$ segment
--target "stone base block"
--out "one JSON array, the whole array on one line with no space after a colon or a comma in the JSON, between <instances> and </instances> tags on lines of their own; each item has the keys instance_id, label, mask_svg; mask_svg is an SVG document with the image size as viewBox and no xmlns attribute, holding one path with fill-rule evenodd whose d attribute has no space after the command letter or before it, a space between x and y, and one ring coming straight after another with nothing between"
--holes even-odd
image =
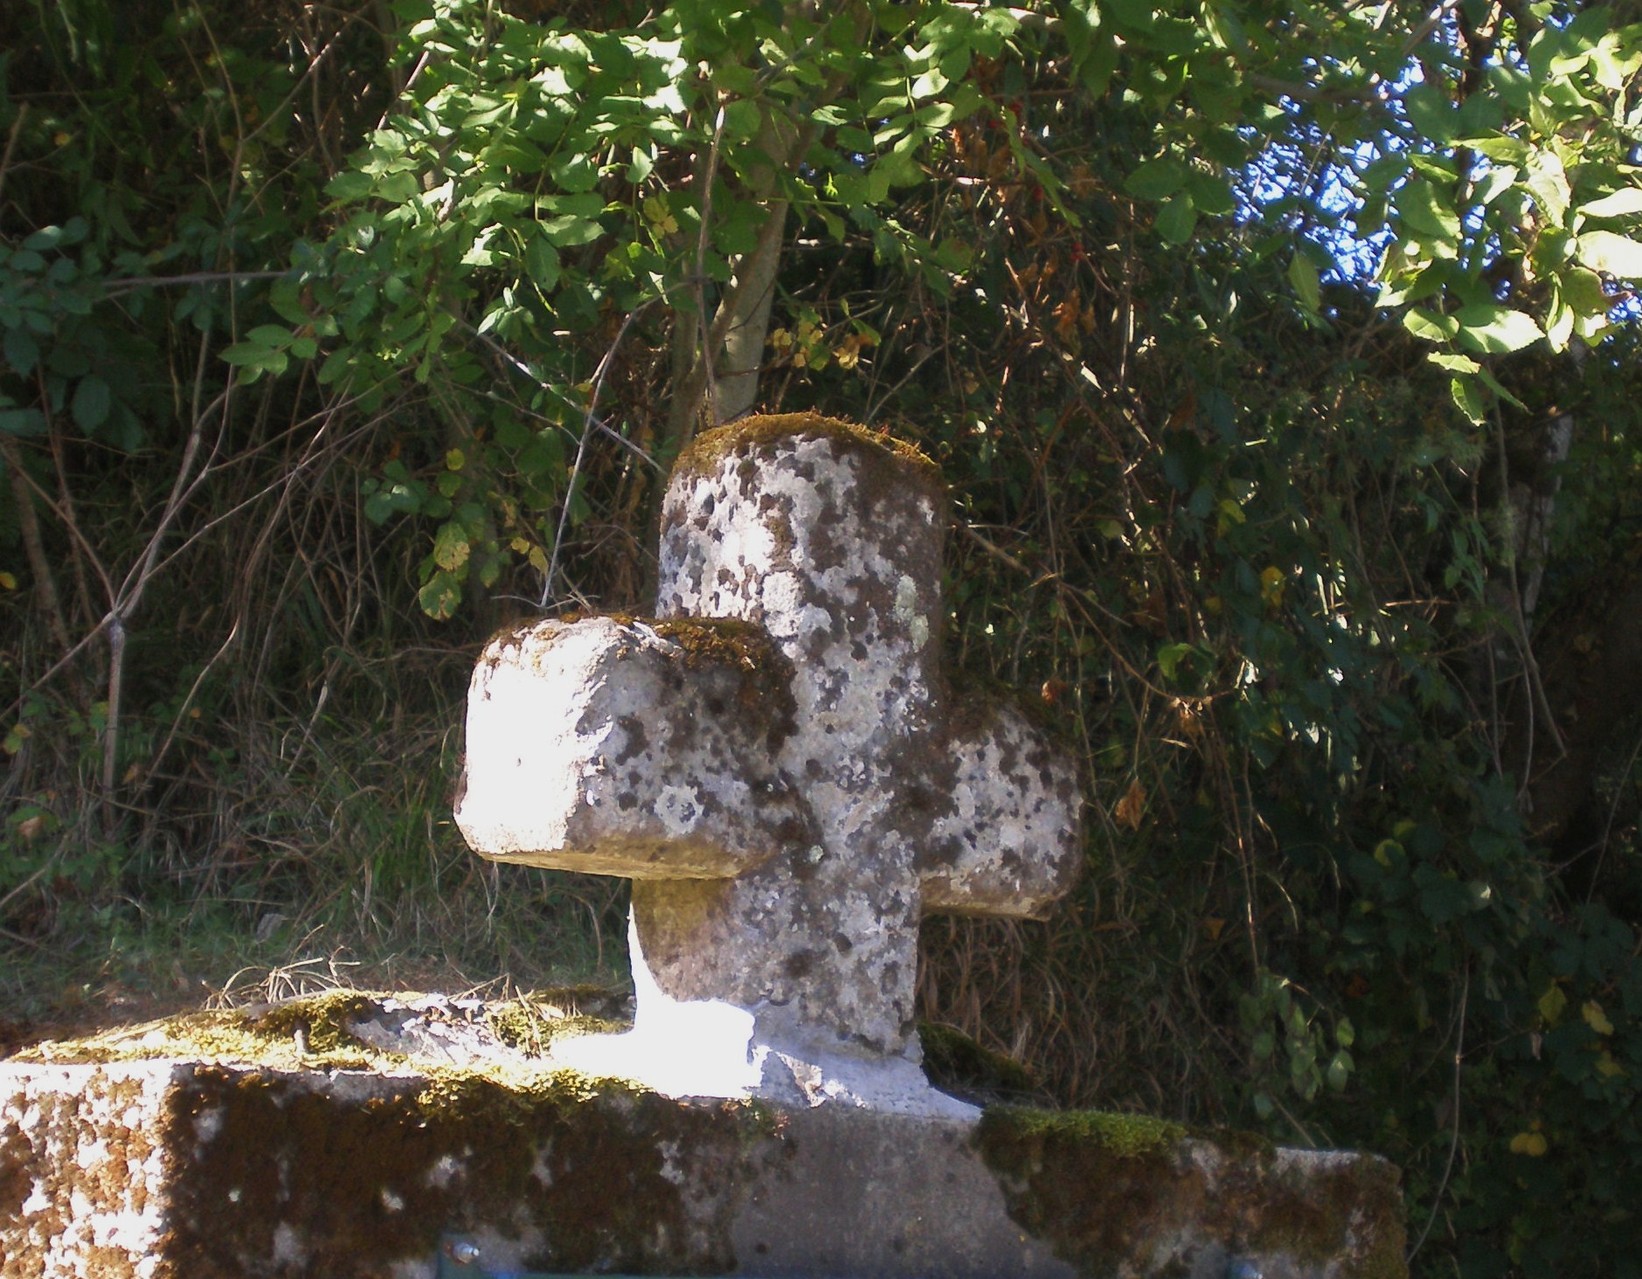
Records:
<instances>
[{"instance_id":1,"label":"stone base block","mask_svg":"<svg viewBox=\"0 0 1642 1279\"><path fill-rule=\"evenodd\" d=\"M1261 1276L1265 1279L1387 1279L1405 1274L1398 1172L1377 1157L1278 1150L1252 1139L1190 1136L1172 1125L1121 1117L993 1108L976 1120L887 1114L836 1106L790 1111L751 1101L684 1101L564 1073L499 1079L468 1073L296 1069L168 1059L81 1064L0 1062L0 1274L10 1279L265 1279L325 1275L411 1279L546 1272L889 1279L1032 1279L1067 1276Z\"/></svg>"}]
</instances>

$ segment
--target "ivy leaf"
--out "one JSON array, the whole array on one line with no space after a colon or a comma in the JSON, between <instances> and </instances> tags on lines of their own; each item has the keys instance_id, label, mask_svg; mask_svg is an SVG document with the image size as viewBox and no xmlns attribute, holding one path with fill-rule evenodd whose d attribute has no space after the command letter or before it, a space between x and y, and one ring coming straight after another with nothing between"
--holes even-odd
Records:
<instances>
[{"instance_id":1,"label":"ivy leaf","mask_svg":"<svg viewBox=\"0 0 1642 1279\"><path fill-rule=\"evenodd\" d=\"M1614 1033L1613 1025L1598 1002L1592 1000L1585 1003L1581 1010L1581 1017L1589 1027L1599 1035L1608 1037Z\"/></svg>"},{"instance_id":2,"label":"ivy leaf","mask_svg":"<svg viewBox=\"0 0 1642 1279\"><path fill-rule=\"evenodd\" d=\"M1532 1157L1541 1157L1548 1151L1548 1142L1544 1135L1537 1131L1524 1131L1517 1134L1512 1138L1509 1148L1512 1153L1523 1154Z\"/></svg>"},{"instance_id":3,"label":"ivy leaf","mask_svg":"<svg viewBox=\"0 0 1642 1279\"><path fill-rule=\"evenodd\" d=\"M1557 1025L1568 1003L1567 997L1562 988L1553 982L1539 998L1536 1005L1538 1011L1548 1026Z\"/></svg>"},{"instance_id":4,"label":"ivy leaf","mask_svg":"<svg viewBox=\"0 0 1642 1279\"><path fill-rule=\"evenodd\" d=\"M446 571L438 571L431 576L418 593L419 604L427 615L437 620L448 620L455 612L461 601L461 587L456 577Z\"/></svg>"},{"instance_id":5,"label":"ivy leaf","mask_svg":"<svg viewBox=\"0 0 1642 1279\"><path fill-rule=\"evenodd\" d=\"M438 567L453 574L462 569L468 561L471 549L466 531L456 522L450 521L443 524L436 534L433 552L433 558Z\"/></svg>"}]
</instances>

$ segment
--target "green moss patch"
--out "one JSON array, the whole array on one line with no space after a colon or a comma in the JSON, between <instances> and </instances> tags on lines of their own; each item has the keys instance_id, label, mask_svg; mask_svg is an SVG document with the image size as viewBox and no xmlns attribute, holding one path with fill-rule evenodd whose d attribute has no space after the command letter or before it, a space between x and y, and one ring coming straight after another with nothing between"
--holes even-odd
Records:
<instances>
[{"instance_id":1,"label":"green moss patch","mask_svg":"<svg viewBox=\"0 0 1642 1279\"><path fill-rule=\"evenodd\" d=\"M1041 1098L1041 1087L1028 1069L1005 1054L989 1050L955 1027L931 1022L919 1022L919 1032L925 1072L933 1085L941 1090L978 1103L1006 1101L1024 1103Z\"/></svg>"},{"instance_id":2,"label":"green moss patch","mask_svg":"<svg viewBox=\"0 0 1642 1279\"><path fill-rule=\"evenodd\" d=\"M996 1108L985 1113L976 1136L977 1148L1003 1187L1010 1217L1084 1274L1165 1273L1170 1265L1187 1266L1204 1247L1215 1245L1230 1255L1281 1256L1302 1267L1330 1266L1339 1279L1393 1279L1404 1274L1401 1194L1394 1166L1370 1157L1307 1155L1279 1151L1259 1139L1191 1131L1179 1124L1143 1116Z\"/></svg>"},{"instance_id":3,"label":"green moss patch","mask_svg":"<svg viewBox=\"0 0 1642 1279\"><path fill-rule=\"evenodd\" d=\"M729 1103L718 1109L693 1107L563 1073L524 1083L446 1072L424 1078L380 1081L372 1090L316 1089L311 1077L202 1065L173 1093L173 1125L180 1134L199 1134L176 1190L169 1253L182 1275L246 1274L245 1259L280 1255L301 1259L291 1273L386 1274L395 1261L432 1257L441 1234L505 1226L527 1269L658 1268L664 1273L718 1274L733 1268L726 1182L742 1175L744 1135L757 1132L757 1119Z\"/></svg>"}]
</instances>

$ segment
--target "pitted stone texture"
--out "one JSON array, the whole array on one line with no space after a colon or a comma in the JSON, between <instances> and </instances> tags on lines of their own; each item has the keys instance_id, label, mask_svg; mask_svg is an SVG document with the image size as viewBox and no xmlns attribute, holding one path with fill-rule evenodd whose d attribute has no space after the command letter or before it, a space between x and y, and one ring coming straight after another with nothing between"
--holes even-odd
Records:
<instances>
[{"instance_id":1,"label":"pitted stone texture","mask_svg":"<svg viewBox=\"0 0 1642 1279\"><path fill-rule=\"evenodd\" d=\"M1235 1271L1277 1279L1399 1279L1406 1274L1397 1172L1374 1157L1273 1150L1247 1137L1172 1138L1142 1150L1117 1146L1075 1115L990 1111L984 1119L913 1117L845 1108L688 1101L510 1069L430 1074L383 1061L375 1069L276 1069L264 1063L166 1059L53 1066L0 1061L0 1276L10 1279L311 1279L315 1275L426 1279L456 1270L438 1261L442 1237L478 1244L476 1276L526 1272L886 1279L1071 1279L1072 1275L1218 1279Z\"/></svg>"},{"instance_id":2,"label":"pitted stone texture","mask_svg":"<svg viewBox=\"0 0 1642 1279\"><path fill-rule=\"evenodd\" d=\"M805 806L771 762L791 728L788 668L759 633L720 632L705 624L671 640L647 624L600 617L569 624L549 619L493 639L473 676L469 700L465 790L457 804L456 818L469 842L495 859L634 877L697 878L735 876L769 858L779 846L815 840Z\"/></svg>"},{"instance_id":3,"label":"pitted stone texture","mask_svg":"<svg viewBox=\"0 0 1642 1279\"><path fill-rule=\"evenodd\" d=\"M457 817L471 844L485 855L634 876L632 939L638 1007L631 1061L666 1053L668 1040L720 1046L716 1061L680 1084L637 1066L640 1077L668 1092L751 1092L795 1102L830 1098L903 1107L905 1067L920 1058L913 1021L918 921L929 909L1035 917L1069 887L1078 866L1080 797L1075 769L1017 709L968 696L955 714L941 668L941 565L948 497L930 462L847 424L800 415L748 420L704 435L678 460L663 505L657 630L725 618L761 628L773 651L755 666L766 680L786 681L778 715L668 678L684 661L646 650L617 622L546 623L491 645L474 680L468 723L468 787ZM843 1057L884 1064L877 1093ZM607 1050L589 1045L584 1067L600 1064Z\"/></svg>"},{"instance_id":4,"label":"pitted stone texture","mask_svg":"<svg viewBox=\"0 0 1642 1279\"><path fill-rule=\"evenodd\" d=\"M167 1153L155 1130L166 1101L165 1080L143 1065L115 1065L99 1073L96 1088L85 1087L85 1071L74 1068L0 1068L0 1274L6 1276L132 1275L135 1279L156 1279L164 1273L159 1255L167 1224L164 1191Z\"/></svg>"}]
</instances>

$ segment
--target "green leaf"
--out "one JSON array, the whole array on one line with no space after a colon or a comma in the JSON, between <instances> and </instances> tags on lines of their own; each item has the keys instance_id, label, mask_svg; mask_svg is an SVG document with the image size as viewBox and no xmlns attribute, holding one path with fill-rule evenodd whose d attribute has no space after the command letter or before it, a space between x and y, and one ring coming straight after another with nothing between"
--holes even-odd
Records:
<instances>
[{"instance_id":1,"label":"green leaf","mask_svg":"<svg viewBox=\"0 0 1642 1279\"><path fill-rule=\"evenodd\" d=\"M376 481L368 481L363 511L368 521L379 526L385 523L395 512L393 501L388 490L376 486Z\"/></svg>"},{"instance_id":2,"label":"green leaf","mask_svg":"<svg viewBox=\"0 0 1642 1279\"><path fill-rule=\"evenodd\" d=\"M1580 235L1575 239L1576 255L1581 263L1596 271L1629 280L1642 280L1642 242L1608 231L1592 231Z\"/></svg>"},{"instance_id":3,"label":"green leaf","mask_svg":"<svg viewBox=\"0 0 1642 1279\"><path fill-rule=\"evenodd\" d=\"M1580 207L1579 212L1589 218L1608 218L1632 216L1642 212L1642 187L1626 187Z\"/></svg>"},{"instance_id":4,"label":"green leaf","mask_svg":"<svg viewBox=\"0 0 1642 1279\"><path fill-rule=\"evenodd\" d=\"M16 374L25 378L33 372L39 357L39 348L35 339L25 327L6 328L3 341L0 345L6 360Z\"/></svg>"},{"instance_id":5,"label":"green leaf","mask_svg":"<svg viewBox=\"0 0 1642 1279\"><path fill-rule=\"evenodd\" d=\"M1445 342L1452 339L1460 328L1457 318L1420 308L1413 308L1403 317L1403 325L1414 336L1433 342Z\"/></svg>"},{"instance_id":6,"label":"green leaf","mask_svg":"<svg viewBox=\"0 0 1642 1279\"><path fill-rule=\"evenodd\" d=\"M60 226L52 225L41 228L30 235L23 241L22 248L29 250L48 250L71 246L84 240L90 226L84 218L75 215Z\"/></svg>"},{"instance_id":7,"label":"green leaf","mask_svg":"<svg viewBox=\"0 0 1642 1279\"><path fill-rule=\"evenodd\" d=\"M1525 313L1498 304L1480 304L1462 308L1455 316L1459 324L1457 338L1460 343L1481 354L1505 354L1519 350L1542 338L1544 334L1537 322Z\"/></svg>"},{"instance_id":8,"label":"green leaf","mask_svg":"<svg viewBox=\"0 0 1642 1279\"><path fill-rule=\"evenodd\" d=\"M1450 387L1452 400L1472 424L1481 424L1487 420L1487 400L1477 382L1469 377L1456 377L1451 380Z\"/></svg>"},{"instance_id":9,"label":"green leaf","mask_svg":"<svg viewBox=\"0 0 1642 1279\"><path fill-rule=\"evenodd\" d=\"M1528 161L1530 150L1526 143L1515 137L1507 135L1487 135L1459 139L1455 145L1478 153L1495 162L1512 166L1520 166Z\"/></svg>"},{"instance_id":10,"label":"green leaf","mask_svg":"<svg viewBox=\"0 0 1642 1279\"><path fill-rule=\"evenodd\" d=\"M221 358L231 365L251 367L260 370L270 355L269 348L263 344L252 342L240 342L225 348L221 354Z\"/></svg>"},{"instance_id":11,"label":"green leaf","mask_svg":"<svg viewBox=\"0 0 1642 1279\"><path fill-rule=\"evenodd\" d=\"M0 410L0 433L19 438L31 438L44 434L46 429L45 417L38 408L10 408Z\"/></svg>"},{"instance_id":12,"label":"green leaf","mask_svg":"<svg viewBox=\"0 0 1642 1279\"><path fill-rule=\"evenodd\" d=\"M447 620L456 612L461 600L461 585L458 579L449 572L437 570L418 592L419 605L427 615L437 620Z\"/></svg>"},{"instance_id":13,"label":"green leaf","mask_svg":"<svg viewBox=\"0 0 1642 1279\"><path fill-rule=\"evenodd\" d=\"M1578 315L1605 315L1611 304L1600 277L1596 272L1577 268L1568 271L1562 279L1562 300Z\"/></svg>"},{"instance_id":14,"label":"green leaf","mask_svg":"<svg viewBox=\"0 0 1642 1279\"><path fill-rule=\"evenodd\" d=\"M1525 184L1548 222L1561 227L1566 221L1571 194L1565 171L1560 159L1552 153L1541 152L1531 157L1527 165Z\"/></svg>"},{"instance_id":15,"label":"green leaf","mask_svg":"<svg viewBox=\"0 0 1642 1279\"><path fill-rule=\"evenodd\" d=\"M1156 228L1160 236L1167 244L1175 245L1183 244L1189 240L1196 226L1197 213L1189 191L1179 191L1164 202L1157 215Z\"/></svg>"},{"instance_id":16,"label":"green leaf","mask_svg":"<svg viewBox=\"0 0 1642 1279\"><path fill-rule=\"evenodd\" d=\"M1491 204L1503 195L1516 189L1521 171L1515 166L1506 164L1492 166L1478 181L1473 196L1474 202L1485 206Z\"/></svg>"},{"instance_id":17,"label":"green leaf","mask_svg":"<svg viewBox=\"0 0 1642 1279\"><path fill-rule=\"evenodd\" d=\"M111 389L103 378L96 374L89 374L78 381L71 405L71 412L76 425L89 437L107 420L112 403Z\"/></svg>"},{"instance_id":18,"label":"green leaf","mask_svg":"<svg viewBox=\"0 0 1642 1279\"><path fill-rule=\"evenodd\" d=\"M1500 400L1520 409L1527 409L1522 401L1504 387L1486 366L1480 366L1475 376L1478 380Z\"/></svg>"},{"instance_id":19,"label":"green leaf","mask_svg":"<svg viewBox=\"0 0 1642 1279\"><path fill-rule=\"evenodd\" d=\"M309 323L311 319L302 301L300 283L292 276L286 276L274 281L269 290L269 302L274 311L291 325L298 326Z\"/></svg>"},{"instance_id":20,"label":"green leaf","mask_svg":"<svg viewBox=\"0 0 1642 1279\"><path fill-rule=\"evenodd\" d=\"M1180 663L1191 656L1195 650L1191 644L1178 642L1161 646L1158 651L1157 659L1160 670L1166 679L1173 680L1176 676Z\"/></svg>"},{"instance_id":21,"label":"green leaf","mask_svg":"<svg viewBox=\"0 0 1642 1279\"><path fill-rule=\"evenodd\" d=\"M1449 142L1454 138L1457 114L1445 91L1435 85L1422 82L1413 86L1405 96L1404 103L1410 121L1426 140L1441 145Z\"/></svg>"},{"instance_id":22,"label":"green leaf","mask_svg":"<svg viewBox=\"0 0 1642 1279\"><path fill-rule=\"evenodd\" d=\"M372 190L373 181L370 175L356 171L348 171L338 175L325 185L325 192L340 202L351 202L360 200L368 196Z\"/></svg>"},{"instance_id":23,"label":"green leaf","mask_svg":"<svg viewBox=\"0 0 1642 1279\"><path fill-rule=\"evenodd\" d=\"M603 235L604 229L599 222L570 213L544 219L540 224L543 232L552 244L562 247L575 247L591 243Z\"/></svg>"},{"instance_id":24,"label":"green leaf","mask_svg":"<svg viewBox=\"0 0 1642 1279\"><path fill-rule=\"evenodd\" d=\"M1184 162L1177 157L1164 156L1143 162L1129 175L1124 184L1124 189L1130 194L1142 199L1161 200L1174 194L1182 188L1186 181L1188 170Z\"/></svg>"},{"instance_id":25,"label":"green leaf","mask_svg":"<svg viewBox=\"0 0 1642 1279\"><path fill-rule=\"evenodd\" d=\"M1320 286L1317 268L1303 252L1296 252L1290 262L1287 272L1287 277L1303 306L1309 311L1316 312L1320 304Z\"/></svg>"},{"instance_id":26,"label":"green leaf","mask_svg":"<svg viewBox=\"0 0 1642 1279\"><path fill-rule=\"evenodd\" d=\"M467 562L472 549L466 531L459 523L448 521L439 528L435 538L433 553L434 562L442 569L453 573L461 569Z\"/></svg>"},{"instance_id":27,"label":"green leaf","mask_svg":"<svg viewBox=\"0 0 1642 1279\"><path fill-rule=\"evenodd\" d=\"M1397 195L1396 205L1397 211L1407 228L1422 236L1444 241L1453 241L1459 239L1461 227L1459 216L1450 203L1440 198L1430 182L1423 179L1413 180Z\"/></svg>"},{"instance_id":28,"label":"green leaf","mask_svg":"<svg viewBox=\"0 0 1642 1279\"><path fill-rule=\"evenodd\" d=\"M744 99L738 99L727 104L725 108L725 134L732 139L751 140L757 136L763 119L763 111L757 102Z\"/></svg>"},{"instance_id":29,"label":"green leaf","mask_svg":"<svg viewBox=\"0 0 1642 1279\"><path fill-rule=\"evenodd\" d=\"M1193 171L1188 175L1187 186L1195 208L1201 216L1224 216L1236 211L1236 200L1227 181L1222 175Z\"/></svg>"}]
</instances>

